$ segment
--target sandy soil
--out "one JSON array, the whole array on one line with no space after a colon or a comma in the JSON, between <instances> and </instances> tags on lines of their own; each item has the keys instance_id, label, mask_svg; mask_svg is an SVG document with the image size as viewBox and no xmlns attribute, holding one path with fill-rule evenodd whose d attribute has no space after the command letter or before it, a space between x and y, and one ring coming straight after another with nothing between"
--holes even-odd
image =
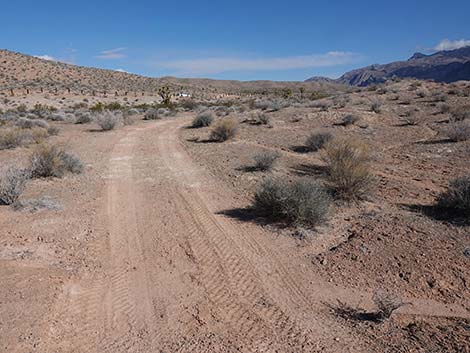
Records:
<instances>
[{"instance_id":1,"label":"sandy soil","mask_svg":"<svg viewBox=\"0 0 470 353\"><path fill-rule=\"evenodd\" d=\"M446 347L469 348L464 345L470 318L466 300L445 301L438 297L411 293L404 298L411 304L399 309L396 320L387 326L358 327L338 317L329 309L339 301L370 308L373 288L329 279L311 260L339 242L337 234L324 232L317 242L308 243L308 257L304 255L305 243L272 230L233 216L233 211L246 206L247 198L237 192L188 154L179 136L192 118L188 115L150 123L143 122L107 133L93 131L85 126L74 126L53 139L69 145L86 164L86 172L79 176L68 176L59 183L49 180L33 181L24 197L31 198L45 193L62 203L62 211L16 212L8 208L0 209L1 248L0 253L0 318L0 350L7 352L370 352L384 352L388 344L383 338L386 332L391 338L390 353L404 341L403 349L419 351L412 337L418 337L428 344L432 335L438 335ZM1 156L6 159L26 154L20 148ZM467 327L460 331L456 328L446 333L440 327ZM424 323L419 326L408 326L416 323L415 317Z\"/></svg>"}]
</instances>

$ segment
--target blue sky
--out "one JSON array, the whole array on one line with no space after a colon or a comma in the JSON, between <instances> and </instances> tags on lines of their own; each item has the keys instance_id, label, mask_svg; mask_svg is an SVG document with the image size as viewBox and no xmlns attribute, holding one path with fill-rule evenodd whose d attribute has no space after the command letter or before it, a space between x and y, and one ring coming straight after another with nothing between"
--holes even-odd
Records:
<instances>
[{"instance_id":1,"label":"blue sky","mask_svg":"<svg viewBox=\"0 0 470 353\"><path fill-rule=\"evenodd\" d=\"M416 51L430 52L441 43L441 48L450 48L470 43L470 1L403 0L385 1L344 0L316 1L244 1L127 1L18 1L3 1L0 19L2 24L0 47L33 55L43 56L80 65L122 70L149 76L203 77L246 80L259 79L286 80L300 80L319 75L336 77L348 70L375 63L384 63L409 57Z\"/></svg>"}]
</instances>

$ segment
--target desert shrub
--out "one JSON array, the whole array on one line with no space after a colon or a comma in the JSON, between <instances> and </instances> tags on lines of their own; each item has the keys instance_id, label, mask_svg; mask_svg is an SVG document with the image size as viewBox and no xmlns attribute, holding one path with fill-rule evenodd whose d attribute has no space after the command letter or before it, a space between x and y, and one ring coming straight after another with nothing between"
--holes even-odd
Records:
<instances>
[{"instance_id":1,"label":"desert shrub","mask_svg":"<svg viewBox=\"0 0 470 353\"><path fill-rule=\"evenodd\" d=\"M25 140L25 136L23 132L19 129L9 128L5 129L0 129L0 150L5 149L11 149L19 146L23 144Z\"/></svg>"},{"instance_id":2,"label":"desert shrub","mask_svg":"<svg viewBox=\"0 0 470 353\"><path fill-rule=\"evenodd\" d=\"M45 120L39 119L32 119L24 117L20 117L16 122L16 126L17 126L23 129L30 129L34 127L38 127L46 129L50 126L49 125Z\"/></svg>"},{"instance_id":3,"label":"desert shrub","mask_svg":"<svg viewBox=\"0 0 470 353\"><path fill-rule=\"evenodd\" d=\"M80 160L75 156L56 146L42 144L34 151L30 159L30 169L32 177L38 178L43 177L62 177L66 172L79 173L83 172L83 166Z\"/></svg>"},{"instance_id":4,"label":"desert shrub","mask_svg":"<svg viewBox=\"0 0 470 353\"><path fill-rule=\"evenodd\" d=\"M309 105L310 107L314 108L318 108L322 111L328 111L331 105L328 101L320 101L318 102L314 102Z\"/></svg>"},{"instance_id":5,"label":"desert shrub","mask_svg":"<svg viewBox=\"0 0 470 353\"><path fill-rule=\"evenodd\" d=\"M328 173L327 178L329 186L334 192L337 197L348 200L364 198L371 190L373 182L373 177L371 172L370 165L372 158L368 146L361 141L354 138L342 137L344 138L334 138L325 144L323 158L327 165L327 169Z\"/></svg>"},{"instance_id":6,"label":"desert shrub","mask_svg":"<svg viewBox=\"0 0 470 353\"><path fill-rule=\"evenodd\" d=\"M270 117L266 114L257 114L255 118L255 122L253 122L257 125L268 125L270 122Z\"/></svg>"},{"instance_id":7,"label":"desert shrub","mask_svg":"<svg viewBox=\"0 0 470 353\"><path fill-rule=\"evenodd\" d=\"M132 108L128 110L127 113L130 116L136 115L140 114L140 111L138 109Z\"/></svg>"},{"instance_id":8,"label":"desert shrub","mask_svg":"<svg viewBox=\"0 0 470 353\"><path fill-rule=\"evenodd\" d=\"M255 194L252 206L255 212L273 221L285 221L292 224L301 225L315 226L322 223L326 218L331 202L329 195L322 186L312 181L297 181L290 184L286 182L270 179L266 179L260 186Z\"/></svg>"},{"instance_id":9,"label":"desert shrub","mask_svg":"<svg viewBox=\"0 0 470 353\"><path fill-rule=\"evenodd\" d=\"M438 195L437 200L437 207L451 209L460 211L466 214L469 219L470 217L470 175L468 175L452 180L447 190Z\"/></svg>"},{"instance_id":10,"label":"desert shrub","mask_svg":"<svg viewBox=\"0 0 470 353\"><path fill-rule=\"evenodd\" d=\"M48 116L48 119L54 121L65 121L67 119L65 115L66 114L60 113L55 113L57 114L52 114Z\"/></svg>"},{"instance_id":11,"label":"desert shrub","mask_svg":"<svg viewBox=\"0 0 470 353\"><path fill-rule=\"evenodd\" d=\"M313 133L308 136L306 140L305 145L306 149L310 152L313 152L317 151L323 147L333 136L331 133L327 132L321 132L319 133Z\"/></svg>"},{"instance_id":12,"label":"desert shrub","mask_svg":"<svg viewBox=\"0 0 470 353\"><path fill-rule=\"evenodd\" d=\"M75 155L68 152L63 151L61 155L61 161L65 170L74 174L79 174L83 172L84 168L83 164L79 158Z\"/></svg>"},{"instance_id":13,"label":"desert shrub","mask_svg":"<svg viewBox=\"0 0 470 353\"><path fill-rule=\"evenodd\" d=\"M382 103L378 101L371 103L371 111L376 113L380 113L381 112L382 104Z\"/></svg>"},{"instance_id":14,"label":"desert shrub","mask_svg":"<svg viewBox=\"0 0 470 353\"><path fill-rule=\"evenodd\" d=\"M384 321L390 318L394 311L395 311L401 307L406 304L400 298L389 293L384 291L379 290L374 293L373 300L377 307L377 311L375 312L376 320L380 321Z\"/></svg>"},{"instance_id":15,"label":"desert shrub","mask_svg":"<svg viewBox=\"0 0 470 353\"><path fill-rule=\"evenodd\" d=\"M417 96L420 98L425 98L427 96L427 92L424 90L418 90L417 92Z\"/></svg>"},{"instance_id":16,"label":"desert shrub","mask_svg":"<svg viewBox=\"0 0 470 353\"><path fill-rule=\"evenodd\" d=\"M361 119L357 116L352 114L347 114L342 120L341 125L346 126L354 125L354 124L360 120Z\"/></svg>"},{"instance_id":17,"label":"desert shrub","mask_svg":"<svg viewBox=\"0 0 470 353\"><path fill-rule=\"evenodd\" d=\"M210 137L211 141L219 142L223 142L232 138L235 136L238 129L237 121L230 119L225 119L217 122L214 126L211 132Z\"/></svg>"},{"instance_id":18,"label":"desert shrub","mask_svg":"<svg viewBox=\"0 0 470 353\"><path fill-rule=\"evenodd\" d=\"M29 178L29 174L27 171L19 169L12 167L7 167L0 170L0 205L8 205L12 204L17 200L24 190L26 184Z\"/></svg>"},{"instance_id":19,"label":"desert shrub","mask_svg":"<svg viewBox=\"0 0 470 353\"><path fill-rule=\"evenodd\" d=\"M470 139L470 121L466 120L462 121L459 121L451 124L447 130L447 135L450 140L456 142L468 140Z\"/></svg>"},{"instance_id":20,"label":"desert shrub","mask_svg":"<svg viewBox=\"0 0 470 353\"><path fill-rule=\"evenodd\" d=\"M103 108L106 110L119 110L123 109L123 106L118 102L112 102L105 104Z\"/></svg>"},{"instance_id":21,"label":"desert shrub","mask_svg":"<svg viewBox=\"0 0 470 353\"><path fill-rule=\"evenodd\" d=\"M179 106L185 109L186 110L192 111L197 109L198 105L199 104L192 99L184 99L179 102Z\"/></svg>"},{"instance_id":22,"label":"desert shrub","mask_svg":"<svg viewBox=\"0 0 470 353\"><path fill-rule=\"evenodd\" d=\"M464 107L454 108L451 114L452 114L452 120L455 121L461 121L465 120L470 119L470 106L462 106Z\"/></svg>"},{"instance_id":23,"label":"desert shrub","mask_svg":"<svg viewBox=\"0 0 470 353\"><path fill-rule=\"evenodd\" d=\"M97 102L97 103L90 107L90 111L95 112L102 112L104 109L104 104L100 102Z\"/></svg>"},{"instance_id":24,"label":"desert shrub","mask_svg":"<svg viewBox=\"0 0 470 353\"><path fill-rule=\"evenodd\" d=\"M125 126L128 126L134 124L135 121L131 114L130 114L127 112L125 112L122 117L122 121Z\"/></svg>"},{"instance_id":25,"label":"desert shrub","mask_svg":"<svg viewBox=\"0 0 470 353\"><path fill-rule=\"evenodd\" d=\"M279 157L280 159L280 154L277 152L266 151L268 152L263 152L258 154L253 157L255 163L253 167L257 170L264 171L271 170L275 162Z\"/></svg>"},{"instance_id":26,"label":"desert shrub","mask_svg":"<svg viewBox=\"0 0 470 353\"><path fill-rule=\"evenodd\" d=\"M121 120L120 116L116 115L116 114L109 111L104 111L104 112L98 115L96 119L97 124L98 124L103 131L107 131L112 130L118 125Z\"/></svg>"},{"instance_id":27,"label":"desert shrub","mask_svg":"<svg viewBox=\"0 0 470 353\"><path fill-rule=\"evenodd\" d=\"M52 126L48 128L47 131L50 136L54 136L59 134L60 130L58 127Z\"/></svg>"},{"instance_id":28,"label":"desert shrub","mask_svg":"<svg viewBox=\"0 0 470 353\"><path fill-rule=\"evenodd\" d=\"M16 125L21 128L24 129L31 129L34 125L34 121L31 119L25 117L21 117L16 121Z\"/></svg>"},{"instance_id":29,"label":"desert shrub","mask_svg":"<svg viewBox=\"0 0 470 353\"><path fill-rule=\"evenodd\" d=\"M252 105L254 109L268 110L269 109L272 107L273 102L266 100L260 100L262 101L257 101L253 102L253 105Z\"/></svg>"},{"instance_id":30,"label":"desert shrub","mask_svg":"<svg viewBox=\"0 0 470 353\"><path fill-rule=\"evenodd\" d=\"M213 115L210 111L206 111L197 115L192 122L191 127L194 128L198 128L210 126L214 120Z\"/></svg>"},{"instance_id":31,"label":"desert shrub","mask_svg":"<svg viewBox=\"0 0 470 353\"><path fill-rule=\"evenodd\" d=\"M161 119L161 117L157 109L151 109L147 111L144 116L144 120L154 120Z\"/></svg>"},{"instance_id":32,"label":"desert shrub","mask_svg":"<svg viewBox=\"0 0 470 353\"><path fill-rule=\"evenodd\" d=\"M449 104L447 104L443 103L438 106L439 110L440 113L445 114L450 112L451 108Z\"/></svg>"},{"instance_id":33,"label":"desert shrub","mask_svg":"<svg viewBox=\"0 0 470 353\"><path fill-rule=\"evenodd\" d=\"M435 94L434 95L434 102L445 102L449 99L448 98L445 94L437 93Z\"/></svg>"},{"instance_id":34,"label":"desert shrub","mask_svg":"<svg viewBox=\"0 0 470 353\"><path fill-rule=\"evenodd\" d=\"M31 138L32 142L39 144L46 140L49 136L48 130L41 128L35 128L31 130Z\"/></svg>"},{"instance_id":35,"label":"desert shrub","mask_svg":"<svg viewBox=\"0 0 470 353\"><path fill-rule=\"evenodd\" d=\"M76 117L75 124L87 124L92 122L93 120L93 119L90 113L86 112L80 112L76 114Z\"/></svg>"}]
</instances>

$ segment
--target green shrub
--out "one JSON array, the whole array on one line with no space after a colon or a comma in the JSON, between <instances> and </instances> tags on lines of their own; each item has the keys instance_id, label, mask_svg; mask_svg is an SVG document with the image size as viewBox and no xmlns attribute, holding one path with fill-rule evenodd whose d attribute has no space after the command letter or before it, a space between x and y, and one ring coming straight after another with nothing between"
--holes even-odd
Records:
<instances>
[{"instance_id":1,"label":"green shrub","mask_svg":"<svg viewBox=\"0 0 470 353\"><path fill-rule=\"evenodd\" d=\"M285 221L290 224L312 226L316 226L325 221L330 207L331 201L330 197L323 187L316 183L311 181L297 181L290 184L283 181L277 181L272 179L268 179L261 184L255 194L252 206L255 212L273 221Z\"/></svg>"}]
</instances>

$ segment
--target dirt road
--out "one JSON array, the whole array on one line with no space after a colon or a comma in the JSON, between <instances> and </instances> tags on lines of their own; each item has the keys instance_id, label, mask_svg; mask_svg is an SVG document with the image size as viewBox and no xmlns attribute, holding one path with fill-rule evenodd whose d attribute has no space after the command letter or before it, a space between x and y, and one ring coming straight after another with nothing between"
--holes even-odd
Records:
<instances>
[{"instance_id":1,"label":"dirt road","mask_svg":"<svg viewBox=\"0 0 470 353\"><path fill-rule=\"evenodd\" d=\"M92 227L100 237L88 255L97 257L102 265L97 269L83 268L72 281L64 283L62 292L44 319L47 328L41 343L41 351L48 352L347 352L368 351L367 345L337 323L329 313L325 302L333 303L338 299L353 303L367 303L370 293L361 293L334 287L320 281L309 268L305 260L296 258L293 250L277 246L283 240L255 224L230 217L225 213L241 206L235 194L192 161L179 140L178 131L190 121L184 118L149 123L127 128L113 148L109 159L103 198ZM437 315L466 315L464 311L425 301L416 301L412 307L404 308L404 312Z\"/></svg>"}]
</instances>

